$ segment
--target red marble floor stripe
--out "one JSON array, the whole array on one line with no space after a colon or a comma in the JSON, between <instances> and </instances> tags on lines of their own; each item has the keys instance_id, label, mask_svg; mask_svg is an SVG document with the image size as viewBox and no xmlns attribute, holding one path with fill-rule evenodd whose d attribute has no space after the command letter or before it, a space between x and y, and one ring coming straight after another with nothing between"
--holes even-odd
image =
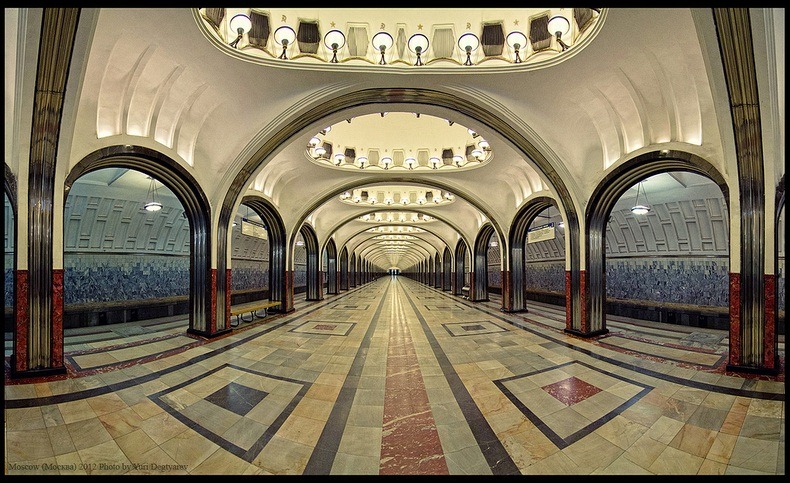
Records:
<instances>
[{"instance_id":1,"label":"red marble floor stripe","mask_svg":"<svg viewBox=\"0 0 790 483\"><path fill-rule=\"evenodd\" d=\"M387 359L382 442L380 460L380 475L437 474L449 474L433 416L431 410L409 328L403 316L395 316L390 326L390 335Z\"/></svg>"}]
</instances>

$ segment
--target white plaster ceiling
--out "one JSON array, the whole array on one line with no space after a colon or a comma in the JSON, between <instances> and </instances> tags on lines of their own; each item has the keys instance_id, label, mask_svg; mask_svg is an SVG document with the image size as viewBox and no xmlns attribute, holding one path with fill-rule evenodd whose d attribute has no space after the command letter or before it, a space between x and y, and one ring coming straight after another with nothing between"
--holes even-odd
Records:
<instances>
[{"instance_id":1,"label":"white plaster ceiling","mask_svg":"<svg viewBox=\"0 0 790 483\"><path fill-rule=\"evenodd\" d=\"M731 140L718 111L726 102L726 90L716 77L721 61L710 56L717 47L712 21L699 21L710 16L709 9L665 8L605 8L601 29L579 52L569 51L565 60L540 67L512 65L493 68L475 65L452 69L398 70L394 66L302 65L250 62L231 54L232 48L211 43L202 30L195 10L186 8L85 9L82 17L95 20L94 34L76 48L88 51L84 72L74 98L77 108L73 120L63 127L72 143L66 147L70 167L100 147L132 143L161 151L186 166L210 201L215 224L220 205L239 170L259 149L301 115L340 95L377 87L436 90L485 107L539 149L567 186L580 212L608 169L641 153L661 149L680 149L704 157L729 178L733 170L724 160L725 144ZM443 106L415 103L371 103L346 107L287 137L255 170L244 195L259 195L271 201L279 210L290 234L306 221L314 226L322 246L332 236L340 248L362 246L370 237L357 218L371 209L342 203L337 197L346 190L368 186L393 184L440 188L452 192L457 200L449 205L418 210L437 219L435 233L422 236L438 251L463 239L470 243L486 221L506 232L521 205L532 196L556 196L553 187L530 158L489 125ZM326 126L346 123L348 142L411 145L425 140L445 145L430 132L408 134L414 125L406 120L378 131L359 130L345 120L385 112L404 119L416 113L454 122L485 137L494 152L489 162L477 168L450 173L414 172L391 179L316 165L306 157L305 149L311 137ZM460 23L501 18L513 23L509 9L377 9L381 24L396 24L401 16L430 25L444 21ZM366 9L332 9L331 14L350 22ZM401 257L405 270L415 257ZM375 256L399 264L398 257Z\"/></svg>"}]
</instances>

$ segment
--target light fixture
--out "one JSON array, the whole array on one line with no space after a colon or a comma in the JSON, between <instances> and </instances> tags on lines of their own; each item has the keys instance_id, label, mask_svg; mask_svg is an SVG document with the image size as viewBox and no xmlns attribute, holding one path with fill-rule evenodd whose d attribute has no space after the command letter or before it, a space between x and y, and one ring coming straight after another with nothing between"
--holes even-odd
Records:
<instances>
[{"instance_id":1,"label":"light fixture","mask_svg":"<svg viewBox=\"0 0 790 483\"><path fill-rule=\"evenodd\" d=\"M471 155L477 159L481 161L484 155L483 151L480 149L474 149L471 151Z\"/></svg>"},{"instance_id":2,"label":"light fixture","mask_svg":"<svg viewBox=\"0 0 790 483\"><path fill-rule=\"evenodd\" d=\"M377 202L377 198L374 196L370 196L368 199L369 203L371 204L375 204Z\"/></svg>"},{"instance_id":3,"label":"light fixture","mask_svg":"<svg viewBox=\"0 0 790 483\"><path fill-rule=\"evenodd\" d=\"M300 240L298 240L295 242L296 246L304 246L304 241Z\"/></svg>"},{"instance_id":4,"label":"light fixture","mask_svg":"<svg viewBox=\"0 0 790 483\"><path fill-rule=\"evenodd\" d=\"M479 39L474 33L468 32L460 36L458 43L460 49L466 53L467 57L463 65L472 65L471 58L471 53L476 50L479 46Z\"/></svg>"},{"instance_id":5,"label":"light fixture","mask_svg":"<svg viewBox=\"0 0 790 483\"><path fill-rule=\"evenodd\" d=\"M229 23L230 30L237 33L237 38L228 44L232 47L237 48L238 43L240 42L242 38L244 33L248 32L251 28L251 20L246 14L240 13L233 16Z\"/></svg>"},{"instance_id":6,"label":"light fixture","mask_svg":"<svg viewBox=\"0 0 790 483\"><path fill-rule=\"evenodd\" d=\"M432 169L438 169L438 167L441 163L441 159L437 157L431 157L429 160L429 161L431 165Z\"/></svg>"},{"instance_id":7,"label":"light fixture","mask_svg":"<svg viewBox=\"0 0 790 483\"><path fill-rule=\"evenodd\" d=\"M565 227L565 223L563 221L559 221L557 225L558 228L563 228Z\"/></svg>"},{"instance_id":8,"label":"light fixture","mask_svg":"<svg viewBox=\"0 0 790 483\"><path fill-rule=\"evenodd\" d=\"M383 157L381 160L385 170L387 170L392 163L392 158L390 157Z\"/></svg>"},{"instance_id":9,"label":"light fixture","mask_svg":"<svg viewBox=\"0 0 790 483\"><path fill-rule=\"evenodd\" d=\"M631 212L637 215L644 215L648 213L651 209L648 202L646 193L642 186L643 181L640 181L637 186L637 192L635 204L631 209ZM639 201L640 188L644 192L645 198L645 204L640 206Z\"/></svg>"},{"instance_id":10,"label":"light fixture","mask_svg":"<svg viewBox=\"0 0 790 483\"><path fill-rule=\"evenodd\" d=\"M492 239L489 244L490 247L497 247L498 245L498 244L497 240L493 239Z\"/></svg>"},{"instance_id":11,"label":"light fixture","mask_svg":"<svg viewBox=\"0 0 790 483\"><path fill-rule=\"evenodd\" d=\"M338 153L334 155L334 163L336 166L340 166L344 161L346 156L342 153Z\"/></svg>"},{"instance_id":12,"label":"light fixture","mask_svg":"<svg viewBox=\"0 0 790 483\"><path fill-rule=\"evenodd\" d=\"M417 55L417 59L414 66L418 66L423 65L421 59L421 54L427 50L429 45L429 40L425 35L420 33L416 33L409 38L408 43L408 48Z\"/></svg>"},{"instance_id":13,"label":"light fixture","mask_svg":"<svg viewBox=\"0 0 790 483\"><path fill-rule=\"evenodd\" d=\"M527 41L526 37L522 32L518 31L512 31L506 38L506 42L508 46L514 50L515 58L514 63L521 63L522 61L519 53L521 48L525 47Z\"/></svg>"},{"instance_id":14,"label":"light fixture","mask_svg":"<svg viewBox=\"0 0 790 483\"><path fill-rule=\"evenodd\" d=\"M153 177L149 177L150 182L146 199L149 200L144 206L145 210L151 212L155 212L161 210L163 205L157 201L157 193L156 182Z\"/></svg>"},{"instance_id":15,"label":"light fixture","mask_svg":"<svg viewBox=\"0 0 790 483\"><path fill-rule=\"evenodd\" d=\"M478 146L482 149L487 151L490 147L489 143L486 140L482 139L478 142Z\"/></svg>"},{"instance_id":16,"label":"light fixture","mask_svg":"<svg viewBox=\"0 0 790 483\"><path fill-rule=\"evenodd\" d=\"M356 159L358 160L360 169L364 169L364 167L368 160L368 158L363 156L360 156L360 157Z\"/></svg>"},{"instance_id":17,"label":"light fixture","mask_svg":"<svg viewBox=\"0 0 790 483\"><path fill-rule=\"evenodd\" d=\"M277 44L282 45L283 50L279 58L282 59L287 59L286 52L288 46L294 42L296 38L296 34L292 28L286 25L283 25L275 30L274 35L274 40Z\"/></svg>"},{"instance_id":18,"label":"light fixture","mask_svg":"<svg viewBox=\"0 0 790 483\"><path fill-rule=\"evenodd\" d=\"M459 155L454 155L453 158L452 158L456 166L460 168L463 161L463 157Z\"/></svg>"},{"instance_id":19,"label":"light fixture","mask_svg":"<svg viewBox=\"0 0 790 483\"><path fill-rule=\"evenodd\" d=\"M379 62L380 66L386 64L385 55L386 50L390 48L393 44L393 39L391 35L385 31L381 31L374 35L372 39L372 43L374 48L381 53L381 58Z\"/></svg>"},{"instance_id":20,"label":"light fixture","mask_svg":"<svg viewBox=\"0 0 790 483\"><path fill-rule=\"evenodd\" d=\"M566 34L570 29L570 23L565 17L560 15L556 15L549 20L548 25L548 29L550 33L556 37L557 41L560 46L563 52L569 48L567 44L561 40L562 35Z\"/></svg>"},{"instance_id":21,"label":"light fixture","mask_svg":"<svg viewBox=\"0 0 790 483\"><path fill-rule=\"evenodd\" d=\"M334 29L327 32L324 37L324 42L327 48L331 49L333 53L332 59L329 61L332 63L337 63L337 51L342 48L345 44L345 36L340 30Z\"/></svg>"},{"instance_id":22,"label":"light fixture","mask_svg":"<svg viewBox=\"0 0 790 483\"><path fill-rule=\"evenodd\" d=\"M400 197L401 204L405 206L409 204L410 201L408 196L406 193L402 193Z\"/></svg>"},{"instance_id":23,"label":"light fixture","mask_svg":"<svg viewBox=\"0 0 790 483\"><path fill-rule=\"evenodd\" d=\"M309 146L314 147L318 146L320 144L321 140L317 137L312 137L308 143Z\"/></svg>"},{"instance_id":24,"label":"light fixture","mask_svg":"<svg viewBox=\"0 0 790 483\"><path fill-rule=\"evenodd\" d=\"M407 166L409 170L412 170L414 165L416 161L413 157L407 157L404 162Z\"/></svg>"},{"instance_id":25,"label":"light fixture","mask_svg":"<svg viewBox=\"0 0 790 483\"><path fill-rule=\"evenodd\" d=\"M316 146L313 150L314 154L317 158L321 158L326 154L326 150L323 146L319 145L320 146Z\"/></svg>"}]
</instances>

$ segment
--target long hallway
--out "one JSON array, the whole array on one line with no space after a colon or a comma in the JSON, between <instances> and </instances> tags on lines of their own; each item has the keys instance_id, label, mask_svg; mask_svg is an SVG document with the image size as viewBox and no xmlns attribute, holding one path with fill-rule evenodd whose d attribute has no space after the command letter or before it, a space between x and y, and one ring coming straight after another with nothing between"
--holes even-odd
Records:
<instances>
[{"instance_id":1,"label":"long hallway","mask_svg":"<svg viewBox=\"0 0 790 483\"><path fill-rule=\"evenodd\" d=\"M65 341L68 376L33 382L5 380L5 448L6 474L368 474L563 474L783 474L785 470L784 370L776 377L726 373L728 332L611 320L609 334L588 340L566 334L563 309L531 302L529 314L501 313L498 302L473 303L402 277L385 277L318 302L297 302L295 311L242 324L228 335L210 340L186 334L183 321L166 320L159 331L127 328L128 339L111 339L106 334L68 333Z\"/></svg>"}]
</instances>

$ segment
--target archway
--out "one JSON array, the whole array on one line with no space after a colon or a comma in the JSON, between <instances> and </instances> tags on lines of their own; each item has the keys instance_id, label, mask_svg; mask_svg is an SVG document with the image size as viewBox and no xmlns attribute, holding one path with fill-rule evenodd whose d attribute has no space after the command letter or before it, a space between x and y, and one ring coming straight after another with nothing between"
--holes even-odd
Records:
<instances>
[{"instance_id":1,"label":"archway","mask_svg":"<svg viewBox=\"0 0 790 483\"><path fill-rule=\"evenodd\" d=\"M225 253L226 233L236 200L261 165L267 161L287 140L313 125L348 108L356 106L392 104L425 104L454 111L474 119L495 131L533 163L551 185L566 210L566 228L571 249L570 264L572 318L575 322L581 318L580 238L578 217L573 199L564 181L543 153L523 134L506 119L498 117L491 109L451 94L430 89L372 88L347 93L313 106L302 112L295 113L294 119L282 125L281 129L263 143L238 170L220 207L219 222L217 237L218 253ZM227 260L221 256L217 261L219 277L224 277L223 270ZM316 208L312 206L306 208L307 214Z\"/></svg>"},{"instance_id":2,"label":"archway","mask_svg":"<svg viewBox=\"0 0 790 483\"><path fill-rule=\"evenodd\" d=\"M283 222L276 208L267 200L258 196L245 196L242 200L242 204L252 209L262 222L265 227L268 238L268 285L269 291L268 295L270 301L280 301L280 306L269 310L275 312L287 312L292 308L288 303L287 298L285 252L286 254L286 234Z\"/></svg>"},{"instance_id":3,"label":"archway","mask_svg":"<svg viewBox=\"0 0 790 483\"><path fill-rule=\"evenodd\" d=\"M350 258L349 269L349 275L350 287L353 288L357 286L357 258L356 254L352 253Z\"/></svg>"},{"instance_id":4,"label":"archway","mask_svg":"<svg viewBox=\"0 0 790 483\"><path fill-rule=\"evenodd\" d=\"M218 307L215 312L211 312L216 303L215 294L222 293L223 297L227 287L216 286L216 279L210 265L210 243L211 239L210 205L206 196L200 189L197 180L179 163L167 156L154 150L139 146L124 145L103 148L90 154L72 168L64 183L64 196L68 196L69 190L76 180L89 173L103 168L123 168L138 171L159 181L170 190L180 203L189 226L189 287L188 291L189 331L201 335L211 337L230 329L225 325L230 314ZM216 314L221 310L223 314L218 326Z\"/></svg>"},{"instance_id":5,"label":"archway","mask_svg":"<svg viewBox=\"0 0 790 483\"><path fill-rule=\"evenodd\" d=\"M156 337L171 333L176 328L191 329L188 318L190 311L190 277L191 227L186 214L186 209L175 194L157 179L138 170L125 167L104 167L83 174L69 185L64 205L63 226L63 322L64 336L84 327L104 326L115 340L139 336ZM69 350L67 343L70 338L64 342L64 353Z\"/></svg>"},{"instance_id":6,"label":"archway","mask_svg":"<svg viewBox=\"0 0 790 483\"><path fill-rule=\"evenodd\" d=\"M493 226L487 223L481 227L475 240L473 262L474 266L472 275L473 281L470 297L471 301L488 301L488 254L491 238L496 235Z\"/></svg>"},{"instance_id":7,"label":"archway","mask_svg":"<svg viewBox=\"0 0 790 483\"><path fill-rule=\"evenodd\" d=\"M232 305L261 300L270 299L271 291L271 281L270 264L272 253L272 237L269 232L268 226L262 218L247 205L241 204L234 219L232 227L231 254L231 285L230 296Z\"/></svg>"},{"instance_id":8,"label":"archway","mask_svg":"<svg viewBox=\"0 0 790 483\"><path fill-rule=\"evenodd\" d=\"M324 250L326 261L326 285L327 287L326 294L339 294L338 273L337 267L338 263L337 250L334 240L329 239Z\"/></svg>"},{"instance_id":9,"label":"archway","mask_svg":"<svg viewBox=\"0 0 790 483\"><path fill-rule=\"evenodd\" d=\"M17 278L16 236L17 230L16 191L15 177L6 164L5 169L4 196L4 232L5 236L4 269L5 284L4 301L4 332L5 356L10 358L15 351L16 305L15 301Z\"/></svg>"},{"instance_id":10,"label":"archway","mask_svg":"<svg viewBox=\"0 0 790 483\"><path fill-rule=\"evenodd\" d=\"M450 291L452 287L452 255L450 251L449 247L445 246L443 253L442 262L443 269L442 278L442 291Z\"/></svg>"},{"instance_id":11,"label":"archway","mask_svg":"<svg viewBox=\"0 0 790 483\"><path fill-rule=\"evenodd\" d=\"M304 246L306 253L306 300L310 301L323 300L321 273L319 261L319 246L317 237L313 228L308 224L303 224L299 231L304 242Z\"/></svg>"},{"instance_id":12,"label":"archway","mask_svg":"<svg viewBox=\"0 0 790 483\"><path fill-rule=\"evenodd\" d=\"M349 259L347 247L344 246L341 251L339 259L340 271L340 290L349 290Z\"/></svg>"},{"instance_id":13,"label":"archway","mask_svg":"<svg viewBox=\"0 0 790 483\"><path fill-rule=\"evenodd\" d=\"M589 336L608 332L605 322L606 288L606 260L607 232L610 216L616 204L626 192L641 181L652 176L673 171L694 173L711 179L718 187L724 200L724 208L729 212L729 192L725 181L715 168L704 160L688 153L678 152L652 152L632 159L612 171L599 185L594 191L588 204L587 221L588 236L586 237L587 253L588 280L583 286L583 291L589 293L586 309L587 316L582 319L581 330L565 328L567 331ZM735 339L740 340L740 335L731 334Z\"/></svg>"},{"instance_id":14,"label":"archway","mask_svg":"<svg viewBox=\"0 0 790 483\"><path fill-rule=\"evenodd\" d=\"M509 266L504 281L503 307L506 312L527 312L526 297L527 283L526 264L528 256L527 251L528 233L535 219L551 206L556 206L556 202L550 197L538 197L531 200L521 207L512 224L509 233L509 240L508 247L510 255L508 259Z\"/></svg>"},{"instance_id":15,"label":"archway","mask_svg":"<svg viewBox=\"0 0 790 483\"><path fill-rule=\"evenodd\" d=\"M463 290L465 286L469 291L469 274L467 271L467 261L468 251L466 242L462 239L457 242L455 253L455 265L454 286L451 291L455 295L464 295Z\"/></svg>"}]
</instances>

